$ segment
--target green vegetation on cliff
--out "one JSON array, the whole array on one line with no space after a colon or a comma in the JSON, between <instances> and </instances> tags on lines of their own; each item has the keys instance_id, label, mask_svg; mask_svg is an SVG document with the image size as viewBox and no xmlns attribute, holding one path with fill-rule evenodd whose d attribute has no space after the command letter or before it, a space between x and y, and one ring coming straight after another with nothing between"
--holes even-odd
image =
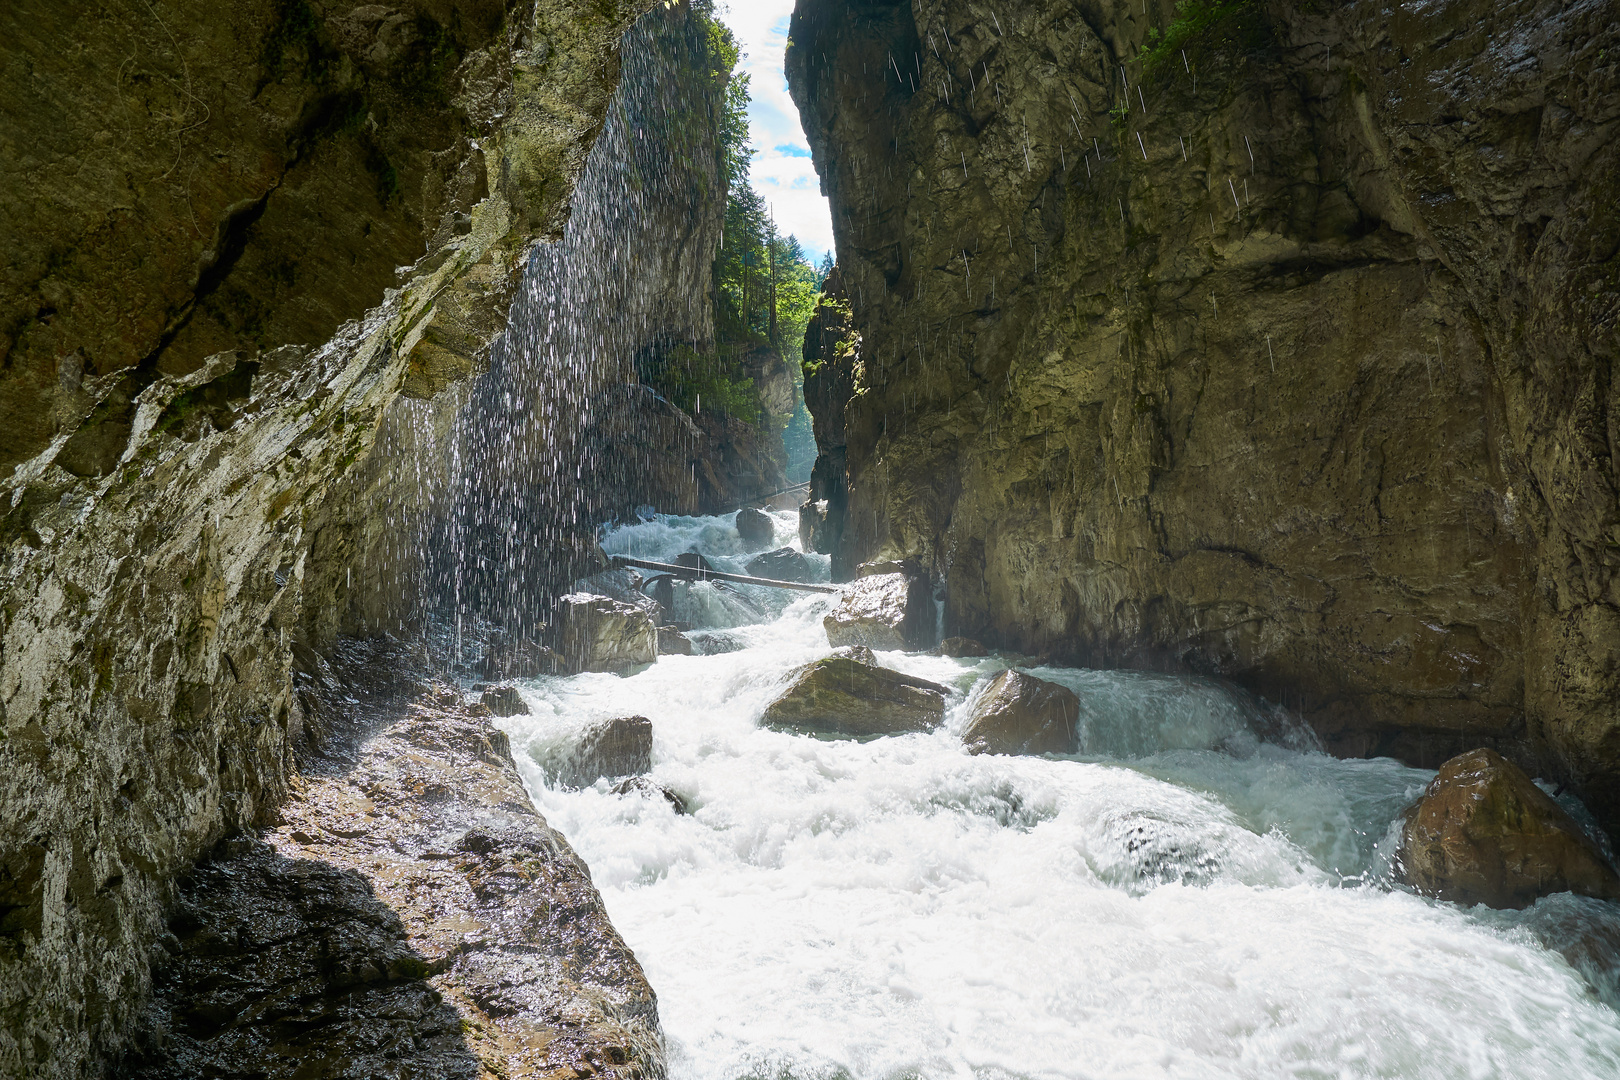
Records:
<instances>
[{"instance_id":1,"label":"green vegetation on cliff","mask_svg":"<svg viewBox=\"0 0 1620 1080\"><path fill-rule=\"evenodd\" d=\"M798 353L825 274L812 265L795 236L778 233L767 204L750 183L747 110L750 99L748 75L734 71L740 52L730 31L705 10L713 73L727 84L717 146L727 187L723 240L712 265L715 342L711 352L680 345L642 363L643 381L689 413L709 408L750 424L760 424L770 412L750 371L763 349L780 360ZM794 435L801 427L807 439L808 415L804 413L796 363L785 363L795 382L793 415L787 419L788 455L795 458Z\"/></svg>"}]
</instances>

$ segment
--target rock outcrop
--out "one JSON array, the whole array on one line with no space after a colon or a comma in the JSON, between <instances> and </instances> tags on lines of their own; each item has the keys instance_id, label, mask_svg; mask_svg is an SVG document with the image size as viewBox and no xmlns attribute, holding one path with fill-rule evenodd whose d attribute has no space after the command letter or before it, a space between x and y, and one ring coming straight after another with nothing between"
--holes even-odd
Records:
<instances>
[{"instance_id":1,"label":"rock outcrop","mask_svg":"<svg viewBox=\"0 0 1620 1080\"><path fill-rule=\"evenodd\" d=\"M694 655L694 643L677 627L672 625L656 626L656 647L659 655Z\"/></svg>"},{"instance_id":2,"label":"rock outcrop","mask_svg":"<svg viewBox=\"0 0 1620 1080\"><path fill-rule=\"evenodd\" d=\"M530 709L515 686L497 686L481 692L480 702L493 715L499 717L530 714Z\"/></svg>"},{"instance_id":3,"label":"rock outcrop","mask_svg":"<svg viewBox=\"0 0 1620 1080\"><path fill-rule=\"evenodd\" d=\"M879 650L922 649L930 645L935 621L935 610L927 580L915 572L898 571L864 576L847 586L837 607L822 620L829 643L835 647L860 645Z\"/></svg>"},{"instance_id":4,"label":"rock outcrop","mask_svg":"<svg viewBox=\"0 0 1620 1080\"><path fill-rule=\"evenodd\" d=\"M149 956L175 876L223 836L264 821L287 794L294 745L318 726L293 684L293 672L342 633L398 629L405 618L386 549L402 508L369 486L368 456L384 413L399 395L429 395L476 367L503 323L527 254L563 228L574 180L594 141L616 81L619 41L645 0L582 9L543 2L320 6L255 1L227 7L170 0L87 13L25 0L0 11L7 46L0 88L0 230L16 243L0 279L0 593L0 1074L47 1078L99 1076L126 1038L149 985Z\"/></svg>"},{"instance_id":5,"label":"rock outcrop","mask_svg":"<svg viewBox=\"0 0 1620 1080\"><path fill-rule=\"evenodd\" d=\"M574 593L561 597L557 605L557 650L571 671L609 672L654 662L657 655L657 629L653 618L646 609L598 595Z\"/></svg>"},{"instance_id":6,"label":"rock outcrop","mask_svg":"<svg viewBox=\"0 0 1620 1080\"><path fill-rule=\"evenodd\" d=\"M654 996L632 954L610 924L584 864L533 809L511 757L507 737L449 687L428 687L414 696L396 681L401 656L355 649L356 657L334 675L331 737L324 754L305 760L304 776L267 842L228 840L183 883L152 1005L140 1033L145 1049L121 1071L132 1079L216 1075L373 1077L386 1074L402 1059L429 1076L601 1075L629 1080L663 1075L664 1058Z\"/></svg>"},{"instance_id":7,"label":"rock outcrop","mask_svg":"<svg viewBox=\"0 0 1620 1080\"><path fill-rule=\"evenodd\" d=\"M1516 766L1492 750L1482 748L1447 761L1403 821L1396 865L1402 879L1420 892L1446 900L1502 908L1524 908L1543 895L1566 891L1606 899L1620 899L1620 877L1611 863L1569 815Z\"/></svg>"},{"instance_id":8,"label":"rock outcrop","mask_svg":"<svg viewBox=\"0 0 1620 1080\"><path fill-rule=\"evenodd\" d=\"M510 330L492 352L489 367L457 399L448 395L426 408L404 401L395 410L403 432L431 425L444 433L404 463L425 473L421 531L428 539L423 577L435 601L518 634L538 635L551 601L587 570L597 523L633 514L644 503L673 512L729 511L756 489L727 502L733 447L713 409L693 415L641 381L658 359L706 347L715 337L712 286L728 193L721 130L730 60L720 29L703 9L660 4L626 36L620 85L582 176L576 206L560 242L536 250L512 309Z\"/></svg>"},{"instance_id":9,"label":"rock outcrop","mask_svg":"<svg viewBox=\"0 0 1620 1080\"><path fill-rule=\"evenodd\" d=\"M397 912L379 900L364 876L321 860L285 858L264 842L240 838L226 841L181 880L176 908L169 920L143 1044L114 1074L122 1080L156 1080L244 1073L281 1080L310 1075L354 1080L383 1075L402 1058L426 1076L491 1077L465 1035L466 1018L431 983L432 966L413 946Z\"/></svg>"},{"instance_id":10,"label":"rock outcrop","mask_svg":"<svg viewBox=\"0 0 1620 1080\"><path fill-rule=\"evenodd\" d=\"M1460 0L1389 10L1367 3L1016 3L991 11L953 1L799 0L787 72L833 212L840 278L806 345L807 394L821 448L806 529L840 569L876 556L914 558L946 584L946 632L1077 663L1218 673L1301 712L1336 754L1390 754L1426 766L1484 744L1569 783L1613 831L1620 821L1620 524L1613 388L1620 286L1616 283L1620 26L1609 9L1559 0Z\"/></svg>"},{"instance_id":11,"label":"rock outcrop","mask_svg":"<svg viewBox=\"0 0 1620 1080\"><path fill-rule=\"evenodd\" d=\"M971 754L1066 754L1076 752L1079 744L1079 700L1071 689L1010 669L992 678L976 702L963 733L963 740Z\"/></svg>"},{"instance_id":12,"label":"rock outcrop","mask_svg":"<svg viewBox=\"0 0 1620 1080\"><path fill-rule=\"evenodd\" d=\"M943 720L946 687L871 664L869 651L862 660L855 655L835 655L808 664L794 673L786 690L766 707L762 720L769 727L858 738L933 730Z\"/></svg>"}]
</instances>

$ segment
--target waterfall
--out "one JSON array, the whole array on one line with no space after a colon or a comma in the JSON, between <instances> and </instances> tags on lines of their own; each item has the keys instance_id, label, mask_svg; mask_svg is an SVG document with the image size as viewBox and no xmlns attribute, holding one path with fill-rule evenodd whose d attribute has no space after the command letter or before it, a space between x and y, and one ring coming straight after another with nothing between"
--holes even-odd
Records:
<instances>
[{"instance_id":1,"label":"waterfall","mask_svg":"<svg viewBox=\"0 0 1620 1080\"><path fill-rule=\"evenodd\" d=\"M491 348L489 370L432 402L399 401L378 442L393 476L388 496L410 508L386 511L401 540L381 539L387 573L413 582L388 583L383 592L414 597L414 623L424 619L532 636L543 621L548 601L586 566L600 522L648 500L670 510L695 510L692 488L699 433L689 417L639 384L638 365L678 344L698 351L712 347L711 265L720 239L726 191L718 137L727 67L715 54L703 18L682 8L660 8L639 21L623 40L621 80L575 192L566 228L558 242L535 246L510 312L509 328Z\"/></svg>"}]
</instances>

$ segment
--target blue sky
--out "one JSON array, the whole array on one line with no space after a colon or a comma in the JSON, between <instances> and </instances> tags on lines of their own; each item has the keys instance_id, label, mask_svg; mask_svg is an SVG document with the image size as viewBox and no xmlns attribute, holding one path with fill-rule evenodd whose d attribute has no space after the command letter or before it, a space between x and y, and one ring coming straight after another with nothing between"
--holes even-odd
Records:
<instances>
[{"instance_id":1,"label":"blue sky","mask_svg":"<svg viewBox=\"0 0 1620 1080\"><path fill-rule=\"evenodd\" d=\"M734 33L743 54L738 67L749 74L752 99L749 111L751 141L753 145L752 176L754 187L772 208L779 230L796 235L814 262L833 247L829 205L821 194L797 112L788 93L783 64L793 0L718 0L715 13Z\"/></svg>"}]
</instances>

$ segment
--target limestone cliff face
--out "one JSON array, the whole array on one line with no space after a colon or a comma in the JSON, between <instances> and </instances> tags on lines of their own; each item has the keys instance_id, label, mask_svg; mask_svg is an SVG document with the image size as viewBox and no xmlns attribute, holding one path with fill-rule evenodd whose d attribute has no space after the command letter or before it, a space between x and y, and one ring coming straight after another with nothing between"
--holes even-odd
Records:
<instances>
[{"instance_id":1,"label":"limestone cliff face","mask_svg":"<svg viewBox=\"0 0 1620 1080\"><path fill-rule=\"evenodd\" d=\"M1614 364L1620 308L1616 57L1620 26L1611 4L1454 2L1403 6L1082 2L988 7L948 0L900 3L801 0L794 17L788 72L831 204L857 362L845 408L845 451L823 445L826 472L846 453L847 513L835 526L844 566L882 553L920 558L946 581L948 631L1096 664L1183 668L1230 676L1302 712L1336 753L1385 753L1432 765L1461 749L1488 744L1573 784L1613 830L1620 822L1620 516Z\"/></svg>"},{"instance_id":2,"label":"limestone cliff face","mask_svg":"<svg viewBox=\"0 0 1620 1080\"><path fill-rule=\"evenodd\" d=\"M530 636L549 620L548 601L584 572L598 525L648 502L665 511L692 513L709 506L716 483L727 487L735 472L726 431L711 414L690 415L639 382L648 358L714 346L712 266L720 241L727 194L720 133L730 63L716 48L707 11L678 5L654 9L626 36L621 80L582 175L563 238L534 252L512 307L510 328L493 349L489 370L432 402L395 401L383 435L398 451L374 455L362 498L387 508L393 520L373 538L355 538L380 579L402 581L423 610L474 618Z\"/></svg>"},{"instance_id":3,"label":"limestone cliff face","mask_svg":"<svg viewBox=\"0 0 1620 1080\"><path fill-rule=\"evenodd\" d=\"M148 984L149 953L175 873L225 832L262 821L281 799L305 717L290 680L296 646L325 644L355 610L381 621L389 602L382 588L357 604L355 561L386 529L386 512L352 498L383 411L400 393L426 395L471 369L503 323L523 260L535 241L560 231L575 176L593 142L615 82L619 39L647 3L576 5L530 0L385 6L294 2L213 5L163 0L82 11L48 3L10 3L0 18L8 42L0 88L0 229L15 245L0 278L0 426L5 487L0 617L0 1074L92 1077L123 1040Z\"/></svg>"}]
</instances>

